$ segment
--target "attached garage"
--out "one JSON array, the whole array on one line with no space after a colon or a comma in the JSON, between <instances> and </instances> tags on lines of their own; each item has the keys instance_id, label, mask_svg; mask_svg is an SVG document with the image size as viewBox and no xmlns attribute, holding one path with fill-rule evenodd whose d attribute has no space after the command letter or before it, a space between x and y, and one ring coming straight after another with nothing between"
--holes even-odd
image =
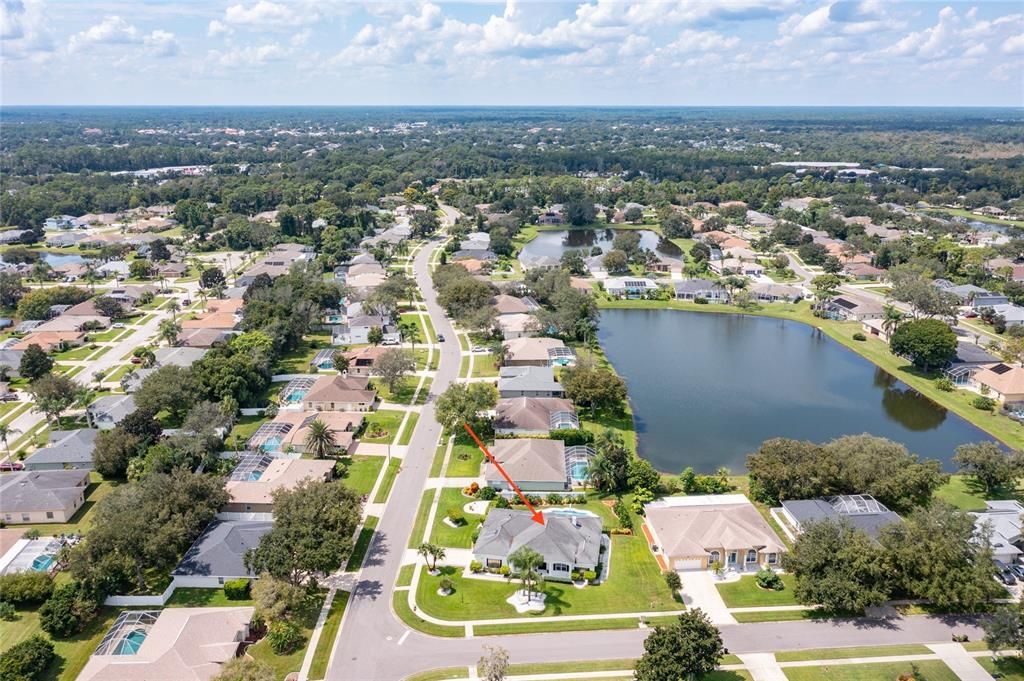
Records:
<instances>
[{"instance_id":1,"label":"attached garage","mask_svg":"<svg viewBox=\"0 0 1024 681\"><path fill-rule=\"evenodd\" d=\"M699 570L703 569L703 560L699 559L687 559L675 560L673 564L673 569L677 571L694 570Z\"/></svg>"}]
</instances>

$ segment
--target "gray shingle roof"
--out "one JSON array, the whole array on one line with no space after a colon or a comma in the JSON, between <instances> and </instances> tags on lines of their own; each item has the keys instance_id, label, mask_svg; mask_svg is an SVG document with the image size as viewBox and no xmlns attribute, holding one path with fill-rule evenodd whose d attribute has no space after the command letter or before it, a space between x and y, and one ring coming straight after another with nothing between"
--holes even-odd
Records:
<instances>
[{"instance_id":1,"label":"gray shingle roof","mask_svg":"<svg viewBox=\"0 0 1024 681\"><path fill-rule=\"evenodd\" d=\"M554 373L551 367L522 366L524 367L503 367L500 371L498 386L500 392L553 392L560 393L564 392L564 387L554 379Z\"/></svg>"},{"instance_id":2,"label":"gray shingle roof","mask_svg":"<svg viewBox=\"0 0 1024 681\"><path fill-rule=\"evenodd\" d=\"M83 470L53 470L51 471L31 471L17 472L0 476L0 512L9 513L67 509L82 495L90 472Z\"/></svg>"},{"instance_id":3,"label":"gray shingle roof","mask_svg":"<svg viewBox=\"0 0 1024 681\"><path fill-rule=\"evenodd\" d=\"M826 499L782 501L783 508L801 524L823 520L845 520L855 528L862 530L872 537L877 537L883 527L902 520L900 516L869 496L853 495L855 496L839 496ZM866 500L867 504L855 503L859 500Z\"/></svg>"},{"instance_id":4,"label":"gray shingle roof","mask_svg":"<svg viewBox=\"0 0 1024 681\"><path fill-rule=\"evenodd\" d=\"M543 525L533 521L531 512L507 509L493 509L487 516L473 549L474 554L506 556L522 546L528 546L542 555L547 562L559 562L584 565L596 565L599 561L602 523L598 517L587 517L571 518L547 514Z\"/></svg>"},{"instance_id":5,"label":"gray shingle roof","mask_svg":"<svg viewBox=\"0 0 1024 681\"><path fill-rule=\"evenodd\" d=\"M274 526L271 521L254 521L214 520L188 550L172 574L186 576L238 577L252 574L244 567L244 556L247 550L256 547L262 537Z\"/></svg>"},{"instance_id":6,"label":"gray shingle roof","mask_svg":"<svg viewBox=\"0 0 1024 681\"><path fill-rule=\"evenodd\" d=\"M25 464L30 469L33 465L63 463L73 464L91 463L94 444L98 431L94 429L79 429L68 431L52 431L50 435L49 444L45 447L38 450L26 459Z\"/></svg>"}]
</instances>

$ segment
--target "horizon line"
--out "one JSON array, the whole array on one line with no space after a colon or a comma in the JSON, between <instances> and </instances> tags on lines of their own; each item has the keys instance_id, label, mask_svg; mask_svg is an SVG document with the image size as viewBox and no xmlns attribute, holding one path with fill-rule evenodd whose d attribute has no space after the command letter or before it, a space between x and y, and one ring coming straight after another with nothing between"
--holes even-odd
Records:
<instances>
[{"instance_id":1,"label":"horizon line","mask_svg":"<svg viewBox=\"0 0 1024 681\"><path fill-rule=\"evenodd\" d=\"M203 107L214 108L431 108L509 108L532 109L682 109L705 108L734 109L762 109L766 108L783 109L1001 109L1024 110L1024 105L1000 104L977 104L971 105L949 104L435 104L410 103L398 104L338 104L316 103L277 104L209 103L163 103L149 104L127 103L49 103L0 104L0 109L27 108L195 108Z\"/></svg>"}]
</instances>

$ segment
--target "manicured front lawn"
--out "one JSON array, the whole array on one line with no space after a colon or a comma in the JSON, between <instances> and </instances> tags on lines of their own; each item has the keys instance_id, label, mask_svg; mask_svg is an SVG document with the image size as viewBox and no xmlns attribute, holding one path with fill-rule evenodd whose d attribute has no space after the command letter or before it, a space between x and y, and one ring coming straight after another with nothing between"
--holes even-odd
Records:
<instances>
[{"instance_id":1,"label":"manicured front lawn","mask_svg":"<svg viewBox=\"0 0 1024 681\"><path fill-rule=\"evenodd\" d=\"M793 590L795 583L795 578L790 574L780 574L785 588L780 591L762 589L757 585L756 578L752 576L745 576L734 582L716 584L717 590L728 608L787 605L796 605Z\"/></svg>"},{"instance_id":2,"label":"manicured front lawn","mask_svg":"<svg viewBox=\"0 0 1024 681\"><path fill-rule=\"evenodd\" d=\"M279 655L273 652L266 637L247 649L247 653L252 657L266 663L271 667L276 681L283 681L288 674L300 670L310 638L324 600L322 593L307 599L302 609L294 615L294 620L298 625L305 640L292 653L285 655Z\"/></svg>"},{"instance_id":3,"label":"manicured front lawn","mask_svg":"<svg viewBox=\"0 0 1024 681\"><path fill-rule=\"evenodd\" d=\"M374 516L368 516L366 519L347 562L346 571L355 571L360 568L365 557L374 534L376 526L379 522L379 518Z\"/></svg>"},{"instance_id":4,"label":"manicured front lawn","mask_svg":"<svg viewBox=\"0 0 1024 681\"><path fill-rule=\"evenodd\" d=\"M56 656L47 669L38 677L38 681L74 681L103 637L107 632L121 610L121 608L101 607L96 618L89 623L83 632L67 639L52 639ZM26 610L18 609L18 619L12 622L4 622L0 629L0 652L5 651L13 645L34 635L38 634L49 639L48 635L42 631L37 610Z\"/></svg>"},{"instance_id":5,"label":"manicured front lawn","mask_svg":"<svg viewBox=\"0 0 1024 681\"><path fill-rule=\"evenodd\" d=\"M428 489L423 492L420 503L410 536L408 544L408 548L414 548L418 546L422 543L427 524L430 508L432 504L436 490L432 489Z\"/></svg>"},{"instance_id":6,"label":"manicured front lawn","mask_svg":"<svg viewBox=\"0 0 1024 681\"><path fill-rule=\"evenodd\" d=\"M446 473L446 477L478 477L481 473L481 465L485 457L482 451L465 433L456 437Z\"/></svg>"},{"instance_id":7,"label":"manicured front lawn","mask_svg":"<svg viewBox=\"0 0 1024 681\"><path fill-rule=\"evenodd\" d=\"M927 681L959 681L958 677L942 662L937 660L924 660L915 662L900 662L857 665L833 665L817 667L794 667L782 669L789 681L820 681L825 678L831 681L894 681L902 674L911 673L915 666L919 673L918 679L927 679Z\"/></svg>"},{"instance_id":8,"label":"manicured front lawn","mask_svg":"<svg viewBox=\"0 0 1024 681\"><path fill-rule=\"evenodd\" d=\"M456 626L439 625L425 620L412 611L408 603L406 591L395 591L392 597L392 606L397 616L407 625L419 631L430 635L442 637L464 637L465 633L464 627Z\"/></svg>"},{"instance_id":9,"label":"manicured front lawn","mask_svg":"<svg viewBox=\"0 0 1024 681\"><path fill-rule=\"evenodd\" d=\"M342 618L346 606L350 595L348 591L337 591L332 602L328 615L324 622L311 665L308 678L313 679L322 679L326 674L329 659Z\"/></svg>"},{"instance_id":10,"label":"manicured front lawn","mask_svg":"<svg viewBox=\"0 0 1024 681\"><path fill-rule=\"evenodd\" d=\"M780 662L787 662L834 659L848 659L862 657L902 656L905 655L932 654L931 650L926 646L921 644L906 644L904 645L852 647L845 648L815 649L798 651L780 652L775 654L776 660Z\"/></svg>"},{"instance_id":11,"label":"manicured front lawn","mask_svg":"<svg viewBox=\"0 0 1024 681\"><path fill-rule=\"evenodd\" d=\"M384 503L387 499L393 486L401 466L401 460L397 458L392 458L389 462L380 486L374 498L374 503Z\"/></svg>"},{"instance_id":12,"label":"manicured front lawn","mask_svg":"<svg viewBox=\"0 0 1024 681\"><path fill-rule=\"evenodd\" d=\"M397 433L399 425L404 417L405 412L397 410L379 410L368 414L365 420L365 429L360 441L370 443L389 444L393 442Z\"/></svg>"},{"instance_id":13,"label":"manicured front lawn","mask_svg":"<svg viewBox=\"0 0 1024 681\"><path fill-rule=\"evenodd\" d=\"M371 381L371 387L377 391L382 401L387 402L408 405L413 404L413 398L420 381L420 377L416 376L406 376L397 385L394 392L390 391L386 385L380 379L375 379ZM428 377L424 383L423 390L428 392L431 379Z\"/></svg>"},{"instance_id":14,"label":"manicured front lawn","mask_svg":"<svg viewBox=\"0 0 1024 681\"><path fill-rule=\"evenodd\" d=\"M988 656L975 658L984 669L994 676L998 673L998 677L1007 681L1024 681L1024 659L1017 657L1001 657L995 662Z\"/></svg>"},{"instance_id":15,"label":"manicured front lawn","mask_svg":"<svg viewBox=\"0 0 1024 681\"><path fill-rule=\"evenodd\" d=\"M231 600L227 598L222 588L201 588L179 587L175 591L164 607L238 607L254 605L252 600Z\"/></svg>"},{"instance_id":16,"label":"manicured front lawn","mask_svg":"<svg viewBox=\"0 0 1024 681\"><path fill-rule=\"evenodd\" d=\"M497 377L500 373L493 354L475 354L473 358L473 364L472 377Z\"/></svg>"},{"instance_id":17,"label":"manicured front lawn","mask_svg":"<svg viewBox=\"0 0 1024 681\"><path fill-rule=\"evenodd\" d=\"M606 619L546 621L542 619L520 623L485 625L474 625L474 635L479 636L544 633L572 631L588 631L622 629L636 629L639 625L639 618L610 618Z\"/></svg>"},{"instance_id":18,"label":"manicured front lawn","mask_svg":"<svg viewBox=\"0 0 1024 681\"><path fill-rule=\"evenodd\" d=\"M397 444L402 445L409 445L419 418L419 412L410 412L407 420L399 440Z\"/></svg>"},{"instance_id":19,"label":"manicured front lawn","mask_svg":"<svg viewBox=\"0 0 1024 681\"><path fill-rule=\"evenodd\" d=\"M344 457L340 459L346 466L345 471L341 478L346 486L361 495L370 494L386 458L382 456L354 455L356 456Z\"/></svg>"},{"instance_id":20,"label":"manicured front lawn","mask_svg":"<svg viewBox=\"0 0 1024 681\"><path fill-rule=\"evenodd\" d=\"M652 611L678 611L684 608L669 592L656 562L642 537L617 535L613 537L611 577L605 584L578 589L570 584L547 582L547 608L540 616ZM453 568L445 568L442 573L455 583L455 593L445 598L436 593L441 576L431 577L424 568L417 591L417 602L423 610L439 618L456 621L460 619L490 619L516 616L515 609L504 601L519 587L514 583L464 578Z\"/></svg>"},{"instance_id":21,"label":"manicured front lawn","mask_svg":"<svg viewBox=\"0 0 1024 681\"><path fill-rule=\"evenodd\" d=\"M471 548L473 543L473 534L485 516L468 514L462 508L474 498L463 496L461 488L442 488L437 512L431 532L431 542L442 546L456 548ZM444 521L450 511L454 511L463 517L463 524L456 528L449 525Z\"/></svg>"},{"instance_id":22,"label":"manicured front lawn","mask_svg":"<svg viewBox=\"0 0 1024 681\"><path fill-rule=\"evenodd\" d=\"M802 610L764 611L742 612L737 612L731 614L739 623L807 620L810 619L828 619L834 616L819 610Z\"/></svg>"},{"instance_id":23,"label":"manicured front lawn","mask_svg":"<svg viewBox=\"0 0 1024 681\"><path fill-rule=\"evenodd\" d=\"M320 350L331 346L331 339L329 334L311 334L305 338L299 346L289 351L280 357L274 366L273 373L278 374L310 373L312 369L310 362Z\"/></svg>"}]
</instances>

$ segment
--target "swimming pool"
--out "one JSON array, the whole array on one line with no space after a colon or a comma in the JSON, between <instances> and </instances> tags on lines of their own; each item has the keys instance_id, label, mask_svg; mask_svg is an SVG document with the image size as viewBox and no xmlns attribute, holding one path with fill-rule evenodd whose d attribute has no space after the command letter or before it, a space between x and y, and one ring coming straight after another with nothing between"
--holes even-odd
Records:
<instances>
[{"instance_id":1,"label":"swimming pool","mask_svg":"<svg viewBox=\"0 0 1024 681\"><path fill-rule=\"evenodd\" d=\"M578 461L580 462L575 462L570 465L570 476L574 483L579 483L587 480L589 471L589 462L585 461Z\"/></svg>"},{"instance_id":2,"label":"swimming pool","mask_svg":"<svg viewBox=\"0 0 1024 681\"><path fill-rule=\"evenodd\" d=\"M270 437L261 446L262 451L271 452L277 451L280 447L283 440L279 437ZM253 481L258 480L262 474L262 471L250 473L250 480ZM257 477L252 477L254 475Z\"/></svg>"},{"instance_id":3,"label":"swimming pool","mask_svg":"<svg viewBox=\"0 0 1024 681\"><path fill-rule=\"evenodd\" d=\"M541 511L545 514L556 516L573 517L598 517L593 513L584 509L574 508L553 508Z\"/></svg>"},{"instance_id":4,"label":"swimming pool","mask_svg":"<svg viewBox=\"0 0 1024 681\"><path fill-rule=\"evenodd\" d=\"M294 390L285 395L285 401L293 403L302 401L306 394L306 390Z\"/></svg>"},{"instance_id":5,"label":"swimming pool","mask_svg":"<svg viewBox=\"0 0 1024 681\"><path fill-rule=\"evenodd\" d=\"M132 655L136 654L147 636L147 631L143 629L135 629L127 634L121 641L114 652L115 655Z\"/></svg>"},{"instance_id":6,"label":"swimming pool","mask_svg":"<svg viewBox=\"0 0 1024 681\"><path fill-rule=\"evenodd\" d=\"M55 561L55 556L47 554L42 554L33 559L31 566L33 571L42 572L48 571Z\"/></svg>"}]
</instances>

